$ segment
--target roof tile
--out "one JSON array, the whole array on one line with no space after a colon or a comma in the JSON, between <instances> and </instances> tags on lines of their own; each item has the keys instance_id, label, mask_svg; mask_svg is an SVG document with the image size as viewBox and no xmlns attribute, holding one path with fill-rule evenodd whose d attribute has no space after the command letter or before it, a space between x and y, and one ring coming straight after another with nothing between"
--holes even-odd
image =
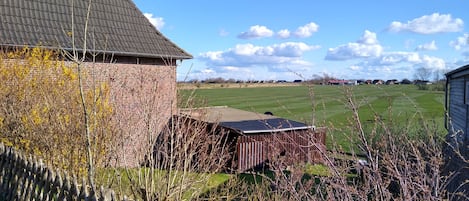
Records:
<instances>
[{"instance_id":1,"label":"roof tile","mask_svg":"<svg viewBox=\"0 0 469 201\"><path fill-rule=\"evenodd\" d=\"M0 46L35 46L40 45L44 47L55 48L72 49L72 39L69 34L74 31L76 44L83 44L84 30L87 12L88 1L73 0L73 7L70 0L6 0L0 2L1 15L0 22ZM131 0L101 0L92 2L87 35L88 44L95 44L95 48L88 45L87 49L93 49L100 52L113 53L117 55L157 58L190 59L192 56L165 37L151 24Z\"/></svg>"}]
</instances>

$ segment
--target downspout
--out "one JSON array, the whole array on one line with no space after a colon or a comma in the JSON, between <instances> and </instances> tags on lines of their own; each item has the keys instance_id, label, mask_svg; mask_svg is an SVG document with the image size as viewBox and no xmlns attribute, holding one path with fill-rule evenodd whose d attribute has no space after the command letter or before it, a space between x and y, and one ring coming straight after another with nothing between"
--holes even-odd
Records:
<instances>
[{"instance_id":1,"label":"downspout","mask_svg":"<svg viewBox=\"0 0 469 201\"><path fill-rule=\"evenodd\" d=\"M448 98L449 90L449 77L450 76L446 75L445 88L445 116L444 114L445 118L444 121L445 125L444 123L445 128L449 131L449 121L448 123L449 119L448 119L449 117L449 105L448 107L449 100L448 102L449 96Z\"/></svg>"}]
</instances>

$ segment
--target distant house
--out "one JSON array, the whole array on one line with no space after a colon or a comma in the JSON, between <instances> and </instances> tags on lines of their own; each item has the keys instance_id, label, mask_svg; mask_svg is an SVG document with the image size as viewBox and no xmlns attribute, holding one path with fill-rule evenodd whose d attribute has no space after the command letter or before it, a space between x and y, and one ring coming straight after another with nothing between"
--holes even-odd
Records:
<instances>
[{"instance_id":1,"label":"distant house","mask_svg":"<svg viewBox=\"0 0 469 201\"><path fill-rule=\"evenodd\" d=\"M378 85L385 84L384 80L376 79L372 81L372 84Z\"/></svg>"},{"instance_id":2,"label":"distant house","mask_svg":"<svg viewBox=\"0 0 469 201\"><path fill-rule=\"evenodd\" d=\"M390 80L388 80L384 83L387 85L390 85L399 84L398 80L394 79Z\"/></svg>"},{"instance_id":3,"label":"distant house","mask_svg":"<svg viewBox=\"0 0 469 201\"><path fill-rule=\"evenodd\" d=\"M426 80L414 80L414 84L417 85L428 85L432 84L430 81Z\"/></svg>"},{"instance_id":4,"label":"distant house","mask_svg":"<svg viewBox=\"0 0 469 201\"><path fill-rule=\"evenodd\" d=\"M231 157L225 168L241 172L258 168L263 167L270 162L278 159L283 161L285 165L308 162L311 163L319 163L323 162L322 154L325 150L325 129L320 129L313 126L309 126L303 123L274 116L269 112L263 114L241 110L224 106L212 107L192 109L181 109L181 115L187 116L197 121L203 121L214 125L225 132L218 132L229 136L230 142Z\"/></svg>"},{"instance_id":5,"label":"distant house","mask_svg":"<svg viewBox=\"0 0 469 201\"><path fill-rule=\"evenodd\" d=\"M402 84L412 84L412 82L408 79L404 79L399 83Z\"/></svg>"},{"instance_id":6,"label":"distant house","mask_svg":"<svg viewBox=\"0 0 469 201\"><path fill-rule=\"evenodd\" d=\"M466 182L469 180L469 167L467 163L469 159L469 65L466 65L446 73L447 84L446 82L445 107L447 114L445 121L445 125L448 131L447 140L450 146L446 149L445 153L447 160L446 171L450 172L454 172L458 175L452 175L451 184L447 186L449 191L459 191L466 195L469 191L469 183ZM466 196L465 198L460 200L467 200Z\"/></svg>"},{"instance_id":7,"label":"distant house","mask_svg":"<svg viewBox=\"0 0 469 201\"><path fill-rule=\"evenodd\" d=\"M146 127L150 126L155 129L155 134L165 126L169 119L176 111L176 67L181 60L192 59L191 55L172 42L156 29L130 0L108 0L92 1L88 22L87 32L84 31L88 6L88 1L80 1L60 0L48 1L14 0L12 1L0 1L1 14L0 23L0 46L7 50L25 47L40 47L58 51L76 51L81 55L87 49L89 54L85 55L86 59L84 65L89 69L92 76L88 77L87 84L93 81L110 83L111 100L115 113L114 119L121 132L114 137L121 139L113 166L138 166L144 157L143 151L149 148ZM92 53L99 62L92 63ZM85 37L88 45L83 47Z\"/></svg>"},{"instance_id":8,"label":"distant house","mask_svg":"<svg viewBox=\"0 0 469 201\"><path fill-rule=\"evenodd\" d=\"M337 80L333 79L335 80L330 80L326 83L329 85L357 85L357 81L353 80Z\"/></svg>"}]
</instances>

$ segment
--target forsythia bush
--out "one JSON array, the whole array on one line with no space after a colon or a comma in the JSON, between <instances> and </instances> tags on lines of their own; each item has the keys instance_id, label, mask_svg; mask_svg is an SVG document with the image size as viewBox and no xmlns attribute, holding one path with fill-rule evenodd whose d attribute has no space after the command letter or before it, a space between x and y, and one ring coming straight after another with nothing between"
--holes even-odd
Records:
<instances>
[{"instance_id":1,"label":"forsythia bush","mask_svg":"<svg viewBox=\"0 0 469 201\"><path fill-rule=\"evenodd\" d=\"M13 146L26 152L42 158L48 163L56 167L66 170L71 173L82 176L86 174L87 161L84 117L78 81L77 67L69 62L62 61L56 52L39 48L26 48L16 51L0 52L0 141L8 145ZM86 106L90 119L91 131L95 165L101 165L106 162L112 143L111 135L113 128L110 120L112 113L112 109L108 99L109 91L108 84L88 85L84 90ZM82 75L85 79L87 75L85 71Z\"/></svg>"}]
</instances>

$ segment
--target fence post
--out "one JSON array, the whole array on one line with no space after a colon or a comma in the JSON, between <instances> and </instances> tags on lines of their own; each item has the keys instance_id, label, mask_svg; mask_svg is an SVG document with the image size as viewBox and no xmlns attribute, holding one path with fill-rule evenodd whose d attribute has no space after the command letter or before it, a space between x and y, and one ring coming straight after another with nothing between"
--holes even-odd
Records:
<instances>
[{"instance_id":1,"label":"fence post","mask_svg":"<svg viewBox=\"0 0 469 201\"><path fill-rule=\"evenodd\" d=\"M28 157L21 152L6 146L0 142L0 200L62 200L111 201L116 201L115 192L111 189L106 189L101 186L99 192L93 192L88 193L88 187L84 178L80 187L75 176L70 177L64 170L63 175L60 169L54 170L44 164L42 159L37 159L31 155ZM125 196L123 200L128 200Z\"/></svg>"},{"instance_id":2,"label":"fence post","mask_svg":"<svg viewBox=\"0 0 469 201\"><path fill-rule=\"evenodd\" d=\"M0 142L0 182L1 180L0 189L0 195L1 197L5 197L6 195L6 189L3 188L3 185L7 182L5 181L6 175L5 177L6 170L9 168L5 168L6 164L6 152L5 147L2 142L1 144Z\"/></svg>"}]
</instances>

